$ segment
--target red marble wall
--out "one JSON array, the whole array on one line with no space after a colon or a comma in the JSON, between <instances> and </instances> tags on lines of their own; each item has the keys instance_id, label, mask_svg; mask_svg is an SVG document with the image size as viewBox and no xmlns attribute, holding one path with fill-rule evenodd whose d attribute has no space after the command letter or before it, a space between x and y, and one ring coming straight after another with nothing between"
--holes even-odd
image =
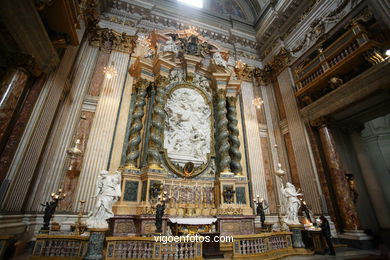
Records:
<instances>
[{"instance_id":1,"label":"red marble wall","mask_svg":"<svg viewBox=\"0 0 390 260\"><path fill-rule=\"evenodd\" d=\"M16 151L20 142L25 129L29 120L34 107L44 84L46 77L41 75L32 85L17 119L3 150L0 156L0 180L4 179L7 173Z\"/></svg>"},{"instance_id":2,"label":"red marble wall","mask_svg":"<svg viewBox=\"0 0 390 260\"><path fill-rule=\"evenodd\" d=\"M104 67L108 65L110 54L102 52L100 52L97 61L89 89L87 94L91 96L99 96L100 94L105 75L103 72L104 71Z\"/></svg>"},{"instance_id":3,"label":"red marble wall","mask_svg":"<svg viewBox=\"0 0 390 260\"><path fill-rule=\"evenodd\" d=\"M24 69L20 68L12 68L8 69L1 81L0 90L0 137L1 149L6 141L4 138L7 138L6 133L9 126L12 118L18 106L22 101L22 94L25 89L29 75Z\"/></svg>"},{"instance_id":4,"label":"red marble wall","mask_svg":"<svg viewBox=\"0 0 390 260\"><path fill-rule=\"evenodd\" d=\"M74 202L74 195L78 182L83 160L82 156L77 159L73 159L69 164L68 169L65 176L64 181L62 186L67 196L60 204L60 210L65 211L72 211L73 205L78 204L78 202ZM110 54L102 52L99 52L97 60L88 90L86 95L99 97L100 95L104 80L105 74L103 73L104 67L108 65ZM80 138L80 143L79 148L82 152L84 154L89 137L90 132L92 125L95 113L88 111L83 111L77 127L73 138L73 142Z\"/></svg>"},{"instance_id":5,"label":"red marble wall","mask_svg":"<svg viewBox=\"0 0 390 260\"><path fill-rule=\"evenodd\" d=\"M78 182L79 177L81 170L83 156L79 157L81 158L73 159L70 165L71 168L67 170L62 187L67 196L64 200L61 201L60 205L60 209L64 211L72 211L74 192ZM93 120L95 113L93 112L83 112L79 121L77 129L75 134L73 138L73 143L78 139L81 141L78 147L81 151L83 155L84 154L89 137L91 127L92 127Z\"/></svg>"},{"instance_id":6,"label":"red marble wall","mask_svg":"<svg viewBox=\"0 0 390 260\"><path fill-rule=\"evenodd\" d=\"M295 156L295 154L292 143L291 138L289 133L286 133L283 137L285 142L288 159L289 166L291 178L291 181L297 189L301 187L297 167Z\"/></svg>"},{"instance_id":7,"label":"red marble wall","mask_svg":"<svg viewBox=\"0 0 390 260\"><path fill-rule=\"evenodd\" d=\"M272 83L274 87L274 92L276 100L277 105L278 107L279 119L282 120L286 119L286 114L282 97L279 84L277 80L275 79Z\"/></svg>"},{"instance_id":8,"label":"red marble wall","mask_svg":"<svg viewBox=\"0 0 390 260\"><path fill-rule=\"evenodd\" d=\"M276 204L277 204L275 195L274 176L274 171L272 165L272 161L269 146L269 141L268 137L261 137L261 144L263 160L265 177L267 189L269 209L271 213L276 213Z\"/></svg>"}]
</instances>

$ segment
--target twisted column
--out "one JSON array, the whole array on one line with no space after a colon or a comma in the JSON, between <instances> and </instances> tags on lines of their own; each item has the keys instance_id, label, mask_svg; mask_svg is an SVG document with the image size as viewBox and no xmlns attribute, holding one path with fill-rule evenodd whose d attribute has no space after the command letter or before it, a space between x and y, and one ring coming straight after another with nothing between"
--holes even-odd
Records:
<instances>
[{"instance_id":1,"label":"twisted column","mask_svg":"<svg viewBox=\"0 0 390 260\"><path fill-rule=\"evenodd\" d=\"M229 139L230 143L230 147L229 154L230 152L231 161L230 165L232 172L236 174L237 175L241 175L242 173L241 158L241 154L239 150L240 144L239 137L238 139L239 133L237 116L236 105L237 97L233 96L231 96L227 98L228 106L227 105L228 112L227 116L228 120L228 129L230 132Z\"/></svg>"},{"instance_id":2,"label":"twisted column","mask_svg":"<svg viewBox=\"0 0 390 260\"><path fill-rule=\"evenodd\" d=\"M217 147L219 158L219 168L220 172L230 172L230 167L231 159L229 155L230 144L229 143L229 133L227 125L228 125L226 103L226 90L220 89L217 93L217 107L216 111L217 123Z\"/></svg>"},{"instance_id":3,"label":"twisted column","mask_svg":"<svg viewBox=\"0 0 390 260\"><path fill-rule=\"evenodd\" d=\"M165 92L164 88L168 83L168 78L161 76L156 80L156 94L154 103L153 108L152 122L150 139L148 153L148 166L151 167L160 168L161 158L160 151L163 146L163 135L165 114L164 110L165 100Z\"/></svg>"},{"instance_id":4,"label":"twisted column","mask_svg":"<svg viewBox=\"0 0 390 260\"><path fill-rule=\"evenodd\" d=\"M136 168L137 160L140 154L139 149L139 145L141 141L140 133L142 128L143 128L142 119L144 115L145 98L147 94L146 89L149 84L149 81L142 79L138 79L136 86L137 92L135 105L132 117L133 120L131 125L130 130L129 140L127 148L126 161L125 168Z\"/></svg>"}]
</instances>

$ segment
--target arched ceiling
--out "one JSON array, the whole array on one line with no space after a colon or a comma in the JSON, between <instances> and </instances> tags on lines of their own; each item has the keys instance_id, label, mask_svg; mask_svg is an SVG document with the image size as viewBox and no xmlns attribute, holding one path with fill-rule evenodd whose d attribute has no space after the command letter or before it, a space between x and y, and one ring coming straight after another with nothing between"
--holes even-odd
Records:
<instances>
[{"instance_id":1,"label":"arched ceiling","mask_svg":"<svg viewBox=\"0 0 390 260\"><path fill-rule=\"evenodd\" d=\"M253 23L257 16L260 11L260 6L257 0L204 0L204 9L209 12L216 15L227 16L231 17L251 23Z\"/></svg>"}]
</instances>

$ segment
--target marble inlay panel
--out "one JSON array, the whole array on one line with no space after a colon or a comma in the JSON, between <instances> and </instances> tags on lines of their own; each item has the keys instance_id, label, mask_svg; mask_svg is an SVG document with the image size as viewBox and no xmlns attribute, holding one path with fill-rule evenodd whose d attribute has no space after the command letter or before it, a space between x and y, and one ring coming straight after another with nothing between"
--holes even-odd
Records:
<instances>
[{"instance_id":1,"label":"marble inlay panel","mask_svg":"<svg viewBox=\"0 0 390 260\"><path fill-rule=\"evenodd\" d=\"M83 159L82 157L72 160L71 165L71 170L68 169L65 176L62 187L63 187L64 191L67 195L65 199L61 201L60 206L61 209L67 211L71 211L73 203L78 203L74 201L74 191L77 186L78 181L81 169L81 166ZM78 138L80 141L80 145L78 146L83 155L84 154L90 133L90 131L95 113L93 112L89 112L83 111L78 124L74 138L73 137L74 143Z\"/></svg>"},{"instance_id":2,"label":"marble inlay panel","mask_svg":"<svg viewBox=\"0 0 390 260\"><path fill-rule=\"evenodd\" d=\"M286 114L284 105L280 89L279 84L277 80L273 81L274 90L274 93L276 101L276 102L278 109L279 116L279 120L283 120L286 119Z\"/></svg>"},{"instance_id":3,"label":"marble inlay panel","mask_svg":"<svg viewBox=\"0 0 390 260\"><path fill-rule=\"evenodd\" d=\"M265 177L267 185L268 199L269 209L271 213L276 213L276 204L277 204L275 196L274 175L274 173L270 156L269 142L268 137L261 137L261 145L263 157L264 167Z\"/></svg>"},{"instance_id":4,"label":"marble inlay panel","mask_svg":"<svg viewBox=\"0 0 390 260\"><path fill-rule=\"evenodd\" d=\"M4 143L2 139L17 107L20 102L20 98L26 85L28 78L28 74L22 69L9 69L6 73L1 82L0 93L0 137L1 143Z\"/></svg>"},{"instance_id":5,"label":"marble inlay panel","mask_svg":"<svg viewBox=\"0 0 390 260\"><path fill-rule=\"evenodd\" d=\"M40 77L32 86L30 90L24 103L18 118L12 131L9 137L2 153L0 157L0 179L3 179L7 173L8 170L16 151L21 139L26 126L33 110L35 104L42 89L45 77Z\"/></svg>"},{"instance_id":6,"label":"marble inlay panel","mask_svg":"<svg viewBox=\"0 0 390 260\"><path fill-rule=\"evenodd\" d=\"M294 185L296 188L301 187L299 179L299 176L296 163L294 150L292 145L291 138L289 133L287 133L283 136L285 142L287 154L288 156L288 160L290 171L291 181Z\"/></svg>"},{"instance_id":7,"label":"marble inlay panel","mask_svg":"<svg viewBox=\"0 0 390 260\"><path fill-rule=\"evenodd\" d=\"M100 51L97 60L93 74L94 75L91 81L91 82L87 95L94 96L99 96L102 88L103 83L105 76L104 71L104 67L108 65L110 57L110 54ZM114 65L115 67L115 62Z\"/></svg>"}]
</instances>

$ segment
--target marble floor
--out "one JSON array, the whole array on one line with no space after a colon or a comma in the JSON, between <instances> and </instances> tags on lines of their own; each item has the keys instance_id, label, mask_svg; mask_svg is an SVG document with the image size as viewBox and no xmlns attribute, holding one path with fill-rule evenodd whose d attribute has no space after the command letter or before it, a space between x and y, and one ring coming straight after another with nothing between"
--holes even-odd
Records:
<instances>
[{"instance_id":1,"label":"marble floor","mask_svg":"<svg viewBox=\"0 0 390 260\"><path fill-rule=\"evenodd\" d=\"M283 260L338 260L388 260L389 258L380 257L380 252L376 250L361 250L353 248L345 247L335 248L336 252L336 256L324 255L297 256L287 257L283 258ZM257 260L262 259L259 257L249 257L244 260ZM231 258L223 258L226 259L233 259ZM210 259L213 260L218 260L216 259Z\"/></svg>"},{"instance_id":2,"label":"marble floor","mask_svg":"<svg viewBox=\"0 0 390 260\"><path fill-rule=\"evenodd\" d=\"M385 258L381 258L380 256L380 252L375 250L361 250L353 248L343 247L341 248L336 248L336 256L324 255L299 256L287 257L283 259L286 260L309 260L313 259L318 260L352 260L372 260L387 259Z\"/></svg>"},{"instance_id":3,"label":"marble floor","mask_svg":"<svg viewBox=\"0 0 390 260\"><path fill-rule=\"evenodd\" d=\"M288 257L282 259L286 260L342 260L388 260L389 258L380 257L380 252L376 250L361 250L353 248L343 247L339 248L336 248L336 256L322 255L298 256ZM12 258L12 260L27 260L32 256L28 253ZM244 260L257 260L262 258L249 257ZM226 259L233 259L231 258L223 258ZM211 260L216 260L218 259L208 259ZM219 257L218 260L221 260Z\"/></svg>"}]
</instances>

